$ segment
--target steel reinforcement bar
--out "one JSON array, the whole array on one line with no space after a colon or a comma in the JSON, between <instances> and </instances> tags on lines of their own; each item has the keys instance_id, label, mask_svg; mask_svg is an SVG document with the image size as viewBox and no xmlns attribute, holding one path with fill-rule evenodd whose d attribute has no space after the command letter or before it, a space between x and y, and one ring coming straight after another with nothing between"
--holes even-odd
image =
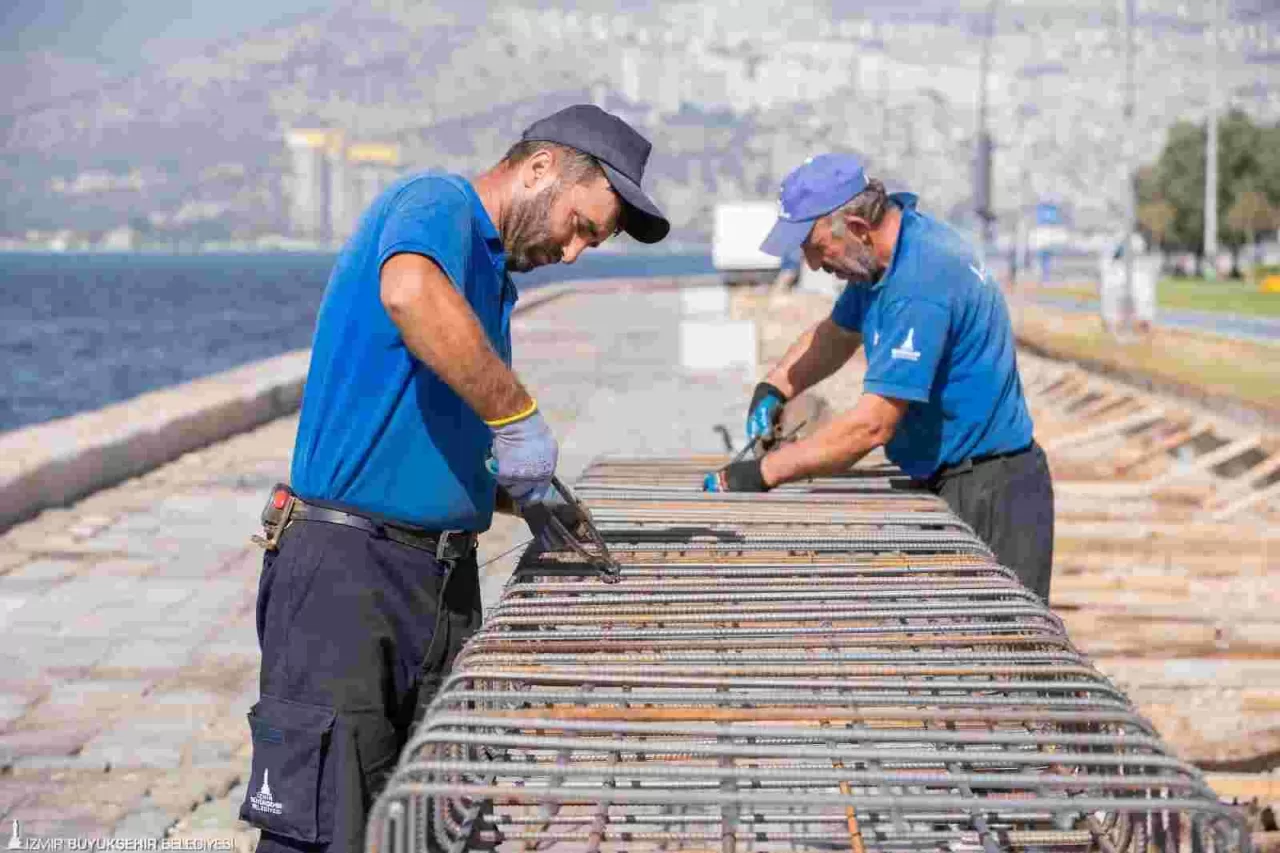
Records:
<instances>
[{"instance_id":1,"label":"steel reinforcement bar","mask_svg":"<svg viewBox=\"0 0 1280 853\"><path fill-rule=\"evenodd\" d=\"M367 845L370 852L498 850L901 851L1095 850L1112 853L1248 851L1249 837L1239 812L1220 803L1195 768L1173 756L1128 700L1072 644L1059 620L933 495L913 489L893 468L873 468L758 495L702 494L700 477L723 458L607 459L593 464L577 487L622 569L618 581L606 584L580 555L528 551L480 632L467 644L433 698L370 817Z\"/></svg>"}]
</instances>

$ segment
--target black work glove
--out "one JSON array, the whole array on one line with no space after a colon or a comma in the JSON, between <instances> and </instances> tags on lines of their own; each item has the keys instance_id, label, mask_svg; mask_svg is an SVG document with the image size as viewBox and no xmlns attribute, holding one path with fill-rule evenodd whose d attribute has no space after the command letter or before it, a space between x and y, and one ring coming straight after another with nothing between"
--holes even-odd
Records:
<instances>
[{"instance_id":1,"label":"black work glove","mask_svg":"<svg viewBox=\"0 0 1280 853\"><path fill-rule=\"evenodd\" d=\"M541 500L526 503L520 511L542 551L570 550L572 546L551 522L552 517L556 519L564 526L571 536L580 541L585 537L580 527L586 523L586 517L575 505L564 500L557 491L553 491Z\"/></svg>"},{"instance_id":2,"label":"black work glove","mask_svg":"<svg viewBox=\"0 0 1280 853\"><path fill-rule=\"evenodd\" d=\"M763 478L760 459L733 462L721 470L707 474L702 485L705 492L765 492L769 490Z\"/></svg>"}]
</instances>

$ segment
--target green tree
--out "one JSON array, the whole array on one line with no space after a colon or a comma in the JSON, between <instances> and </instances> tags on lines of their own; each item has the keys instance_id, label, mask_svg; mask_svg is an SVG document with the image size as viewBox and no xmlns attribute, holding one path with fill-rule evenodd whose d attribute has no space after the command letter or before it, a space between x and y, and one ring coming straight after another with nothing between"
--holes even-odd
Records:
<instances>
[{"instance_id":1,"label":"green tree","mask_svg":"<svg viewBox=\"0 0 1280 853\"><path fill-rule=\"evenodd\" d=\"M1145 206L1149 215L1162 217L1168 212L1151 206L1162 201L1174 210L1164 241L1170 249L1195 252L1198 266L1203 257L1204 200L1206 131L1203 125L1180 122L1170 128L1164 149L1156 163L1141 170L1137 176L1140 220L1156 242L1160 242L1150 223L1141 219L1141 211ZM1258 126L1243 111L1233 110L1221 119L1219 125L1218 227L1221 243L1231 251L1237 262L1240 248L1254 239L1229 216L1238 196L1250 190L1260 193L1273 209L1280 208L1280 125Z\"/></svg>"},{"instance_id":2,"label":"green tree","mask_svg":"<svg viewBox=\"0 0 1280 853\"><path fill-rule=\"evenodd\" d=\"M1257 152L1258 172L1258 180L1255 188L1265 194L1273 206L1280 207L1280 123L1269 127L1260 128L1260 144Z\"/></svg>"},{"instance_id":3,"label":"green tree","mask_svg":"<svg viewBox=\"0 0 1280 853\"><path fill-rule=\"evenodd\" d=\"M1140 226L1146 231L1151 243L1160 248L1164 248L1168 241L1177 213L1173 205L1164 198L1156 198L1139 204L1137 215Z\"/></svg>"},{"instance_id":4,"label":"green tree","mask_svg":"<svg viewBox=\"0 0 1280 853\"><path fill-rule=\"evenodd\" d=\"M1244 235L1246 245L1256 246L1256 236L1260 232L1277 228L1277 212L1265 194L1257 189L1246 189L1238 193L1227 216L1227 221L1234 232Z\"/></svg>"},{"instance_id":5,"label":"green tree","mask_svg":"<svg viewBox=\"0 0 1280 853\"><path fill-rule=\"evenodd\" d=\"M1179 122L1170 129L1165 147L1151 174L1155 198L1168 202L1176 212L1167 234L1172 248L1194 252L1198 258L1203 254L1205 150L1205 130L1188 122Z\"/></svg>"},{"instance_id":6,"label":"green tree","mask_svg":"<svg viewBox=\"0 0 1280 853\"><path fill-rule=\"evenodd\" d=\"M1239 252L1246 244L1252 241L1252 237L1234 224L1229 214L1242 194L1255 189L1261 179L1261 163L1259 156L1264 143L1263 128L1256 126L1243 111L1233 110L1224 117L1219 126L1219 181L1218 194L1219 234L1222 245L1232 250L1233 274L1239 276Z\"/></svg>"}]
</instances>

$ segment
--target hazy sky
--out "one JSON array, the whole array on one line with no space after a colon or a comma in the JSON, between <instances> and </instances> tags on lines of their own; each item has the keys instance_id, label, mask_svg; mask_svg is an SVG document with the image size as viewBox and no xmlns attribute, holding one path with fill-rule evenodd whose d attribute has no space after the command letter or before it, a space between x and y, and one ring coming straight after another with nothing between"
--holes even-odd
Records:
<instances>
[{"instance_id":1,"label":"hazy sky","mask_svg":"<svg viewBox=\"0 0 1280 853\"><path fill-rule=\"evenodd\" d=\"M272 23L293 14L331 5L323 0L0 0L0 52L13 54L47 50L69 59L88 60L126 70L146 63L148 55L163 49L163 42L171 40L199 42L217 40Z\"/></svg>"},{"instance_id":2,"label":"hazy sky","mask_svg":"<svg viewBox=\"0 0 1280 853\"><path fill-rule=\"evenodd\" d=\"M216 41L283 20L298 13L334 6L334 0L0 0L0 54L12 62L16 55L45 50L66 59L98 62L114 72L134 70L158 56L173 55L179 43ZM985 8L972 0L829 0L836 12L871 14L920 6L937 9ZM1227 0L1226 6L1236 18L1275 20L1280 9L1280 0ZM1148 0L1140 5L1152 11L1179 7L1181 0ZM1115 0L1090 0L1112 9ZM622 5L644 5L646 0L633 0ZM1001 0L1004 5L1022 5L1015 0ZM571 0L567 5L585 5ZM610 4L587 3L594 7Z\"/></svg>"}]
</instances>

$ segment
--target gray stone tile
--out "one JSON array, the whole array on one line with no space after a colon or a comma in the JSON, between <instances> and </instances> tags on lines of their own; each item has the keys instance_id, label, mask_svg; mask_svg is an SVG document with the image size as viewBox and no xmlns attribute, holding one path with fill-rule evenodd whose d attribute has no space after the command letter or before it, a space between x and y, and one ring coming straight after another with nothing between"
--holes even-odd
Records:
<instances>
[{"instance_id":1,"label":"gray stone tile","mask_svg":"<svg viewBox=\"0 0 1280 853\"><path fill-rule=\"evenodd\" d=\"M117 650L101 661L100 666L107 668L136 669L165 669L180 668L188 663L195 649L195 644L179 642L140 639L124 643Z\"/></svg>"},{"instance_id":2,"label":"gray stone tile","mask_svg":"<svg viewBox=\"0 0 1280 853\"><path fill-rule=\"evenodd\" d=\"M163 565L157 568L153 576L159 578L187 580L205 579L213 577L228 569L239 554L239 549L222 548L210 549L207 541L199 540L175 548L168 553Z\"/></svg>"},{"instance_id":3,"label":"gray stone tile","mask_svg":"<svg viewBox=\"0 0 1280 853\"><path fill-rule=\"evenodd\" d=\"M42 702L42 706L75 709L89 708L93 709L122 708L139 702L151 686L151 682L143 679L87 679L56 684Z\"/></svg>"},{"instance_id":4,"label":"gray stone tile","mask_svg":"<svg viewBox=\"0 0 1280 853\"><path fill-rule=\"evenodd\" d=\"M4 684L6 688L14 683L24 683L38 681L45 677L44 666L33 654L24 638L7 633L4 637L4 645L0 647L0 684Z\"/></svg>"},{"instance_id":5,"label":"gray stone tile","mask_svg":"<svg viewBox=\"0 0 1280 853\"><path fill-rule=\"evenodd\" d=\"M7 573L3 577L6 584L13 582L45 582L58 581L68 577L83 569L86 564L75 561L39 558L20 565Z\"/></svg>"},{"instance_id":6,"label":"gray stone tile","mask_svg":"<svg viewBox=\"0 0 1280 853\"><path fill-rule=\"evenodd\" d=\"M141 620L130 629L132 641L174 642L180 645L194 648L203 647L211 628L206 624L180 618L153 617L145 620Z\"/></svg>"},{"instance_id":7,"label":"gray stone tile","mask_svg":"<svg viewBox=\"0 0 1280 853\"><path fill-rule=\"evenodd\" d=\"M116 825L112 834L116 839L160 839L165 837L166 833L177 821L176 817L166 810L157 806L145 804L131 812Z\"/></svg>"},{"instance_id":8,"label":"gray stone tile","mask_svg":"<svg viewBox=\"0 0 1280 853\"><path fill-rule=\"evenodd\" d=\"M43 839L92 838L101 836L103 829L100 818L90 806L71 808L52 806L39 806L23 805L20 814L15 813L14 817L20 820L23 837L29 839ZM53 846L46 849L58 849ZM4 837L7 843L7 833Z\"/></svg>"},{"instance_id":9,"label":"gray stone tile","mask_svg":"<svg viewBox=\"0 0 1280 853\"><path fill-rule=\"evenodd\" d=\"M113 517L90 514L85 514L80 516L79 520L68 529L69 533L78 538L86 538L94 535L111 525L114 521Z\"/></svg>"},{"instance_id":10,"label":"gray stone tile","mask_svg":"<svg viewBox=\"0 0 1280 853\"><path fill-rule=\"evenodd\" d=\"M122 516L107 529L101 532L117 535L134 536L145 536L153 534L160 530L164 523L161 518L151 512L131 512Z\"/></svg>"},{"instance_id":11,"label":"gray stone tile","mask_svg":"<svg viewBox=\"0 0 1280 853\"><path fill-rule=\"evenodd\" d=\"M21 646L32 662L43 672L71 669L86 669L98 665L112 651L112 643L105 637L74 636L64 633L68 626L64 624L55 624L41 631L30 629L12 632L8 635Z\"/></svg>"},{"instance_id":12,"label":"gray stone tile","mask_svg":"<svg viewBox=\"0 0 1280 853\"><path fill-rule=\"evenodd\" d=\"M56 587L57 598L70 602L82 610L92 610L111 605L128 605L136 602L141 582L136 579L128 577L93 573L81 574Z\"/></svg>"},{"instance_id":13,"label":"gray stone tile","mask_svg":"<svg viewBox=\"0 0 1280 853\"><path fill-rule=\"evenodd\" d=\"M181 763L185 746L194 736L194 732L183 727L148 725L114 729L100 735L85 745L78 757L87 766L100 766L114 768L148 768L177 769Z\"/></svg>"},{"instance_id":14,"label":"gray stone tile","mask_svg":"<svg viewBox=\"0 0 1280 853\"><path fill-rule=\"evenodd\" d=\"M106 576L128 578L136 578L145 576L154 571L156 567L155 563L145 559L121 557L103 560L94 564L91 569L91 573L96 576Z\"/></svg>"},{"instance_id":15,"label":"gray stone tile","mask_svg":"<svg viewBox=\"0 0 1280 853\"><path fill-rule=\"evenodd\" d=\"M110 769L111 764L100 755L86 755L81 753L65 754L34 754L21 757L15 760L12 765L16 771L51 771L55 772L66 771L105 772Z\"/></svg>"},{"instance_id":16,"label":"gray stone tile","mask_svg":"<svg viewBox=\"0 0 1280 853\"><path fill-rule=\"evenodd\" d=\"M3 578L0 578L0 589L5 591L0 597L0 632L6 627L10 620L10 616L27 603L29 596L24 594L14 594L15 591L4 585Z\"/></svg>"},{"instance_id":17,"label":"gray stone tile","mask_svg":"<svg viewBox=\"0 0 1280 853\"><path fill-rule=\"evenodd\" d=\"M83 614L62 628L65 635L96 639L100 641L111 641L116 648L133 640L142 638L141 627L155 621L159 616L131 606L104 606L92 612Z\"/></svg>"},{"instance_id":18,"label":"gray stone tile","mask_svg":"<svg viewBox=\"0 0 1280 853\"><path fill-rule=\"evenodd\" d=\"M0 731L4 731L14 722L18 720L25 714L27 709L32 703L32 698L26 694L0 693Z\"/></svg>"},{"instance_id":19,"label":"gray stone tile","mask_svg":"<svg viewBox=\"0 0 1280 853\"><path fill-rule=\"evenodd\" d=\"M238 819L239 809L245 797L247 785L243 782L238 782L225 795L213 799L199 806L188 816L183 819L174 833L174 837L183 837L210 832L227 833L252 831L255 844L257 831Z\"/></svg>"},{"instance_id":20,"label":"gray stone tile","mask_svg":"<svg viewBox=\"0 0 1280 853\"><path fill-rule=\"evenodd\" d=\"M90 723L80 723L0 734L0 767L13 764L20 759L30 756L70 756L82 749L97 733L97 725Z\"/></svg>"},{"instance_id":21,"label":"gray stone tile","mask_svg":"<svg viewBox=\"0 0 1280 853\"><path fill-rule=\"evenodd\" d=\"M199 658L217 659L224 658L247 660L256 662L260 656L260 650L256 637L252 632L241 636L232 637L223 637L201 646L198 651Z\"/></svg>"},{"instance_id":22,"label":"gray stone tile","mask_svg":"<svg viewBox=\"0 0 1280 853\"><path fill-rule=\"evenodd\" d=\"M190 712L190 720L209 716L228 701L227 697L209 691L196 689L171 691L155 691L147 697L147 703L152 708L186 709Z\"/></svg>"},{"instance_id":23,"label":"gray stone tile","mask_svg":"<svg viewBox=\"0 0 1280 853\"><path fill-rule=\"evenodd\" d=\"M141 581L135 587L138 605L145 607L167 609L187 600L197 592L197 586L186 584L179 584L160 578ZM202 595L204 589L199 589Z\"/></svg>"},{"instance_id":24,"label":"gray stone tile","mask_svg":"<svg viewBox=\"0 0 1280 853\"><path fill-rule=\"evenodd\" d=\"M93 601L76 599L64 593L58 588L45 595L37 596L14 597L12 600L20 601L19 605L10 609L5 620L5 630L21 634L24 630L33 630L54 635L59 633L62 626L91 610L94 605Z\"/></svg>"},{"instance_id":25,"label":"gray stone tile","mask_svg":"<svg viewBox=\"0 0 1280 853\"><path fill-rule=\"evenodd\" d=\"M21 819L20 809L24 803L28 802L36 796L36 786L32 785L29 780L17 780L0 778L0 819ZM12 823L6 822L0 825L0 840L7 841Z\"/></svg>"},{"instance_id":26,"label":"gray stone tile","mask_svg":"<svg viewBox=\"0 0 1280 853\"><path fill-rule=\"evenodd\" d=\"M192 767L196 769L222 767L237 763L234 744L201 740L192 744L190 752L190 759Z\"/></svg>"},{"instance_id":27,"label":"gray stone tile","mask_svg":"<svg viewBox=\"0 0 1280 853\"><path fill-rule=\"evenodd\" d=\"M249 681L231 702L228 713L241 717L247 714L253 705L258 701L260 694L258 681L256 677Z\"/></svg>"}]
</instances>

